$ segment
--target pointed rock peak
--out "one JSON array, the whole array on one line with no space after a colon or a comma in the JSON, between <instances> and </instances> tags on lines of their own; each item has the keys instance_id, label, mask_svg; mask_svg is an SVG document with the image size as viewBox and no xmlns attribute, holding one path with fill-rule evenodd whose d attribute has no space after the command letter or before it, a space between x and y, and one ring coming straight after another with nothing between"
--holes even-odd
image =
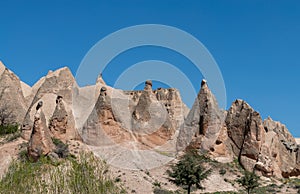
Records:
<instances>
[{"instance_id":1,"label":"pointed rock peak","mask_svg":"<svg viewBox=\"0 0 300 194\"><path fill-rule=\"evenodd\" d=\"M272 121L274 120L270 117L272 116L268 116L266 120L264 121Z\"/></svg>"},{"instance_id":2,"label":"pointed rock peak","mask_svg":"<svg viewBox=\"0 0 300 194\"><path fill-rule=\"evenodd\" d=\"M47 75L50 75L54 72L52 70L49 70Z\"/></svg>"},{"instance_id":3,"label":"pointed rock peak","mask_svg":"<svg viewBox=\"0 0 300 194\"><path fill-rule=\"evenodd\" d=\"M60 68L54 71L50 70L47 75L46 78L56 77L60 77L60 76L64 77L68 78L66 77L72 77L70 78L74 79L73 75L68 67L63 67L61 68Z\"/></svg>"},{"instance_id":4,"label":"pointed rock peak","mask_svg":"<svg viewBox=\"0 0 300 194\"><path fill-rule=\"evenodd\" d=\"M146 80L144 90L147 91L152 91L152 81L150 80Z\"/></svg>"},{"instance_id":5,"label":"pointed rock peak","mask_svg":"<svg viewBox=\"0 0 300 194\"><path fill-rule=\"evenodd\" d=\"M201 83L201 87L206 86L207 86L207 82L204 78Z\"/></svg>"},{"instance_id":6,"label":"pointed rock peak","mask_svg":"<svg viewBox=\"0 0 300 194\"><path fill-rule=\"evenodd\" d=\"M42 110L43 103L44 102L40 101L37 106L36 109L37 110L35 115L34 116L34 123L31 136L28 147L28 154L33 160L37 161L40 156L49 154L49 153L53 151L55 146L52 142L49 129L47 128L46 123L46 119L44 114Z\"/></svg>"},{"instance_id":7,"label":"pointed rock peak","mask_svg":"<svg viewBox=\"0 0 300 194\"><path fill-rule=\"evenodd\" d=\"M239 99L238 99L234 101L231 106L229 112L234 113L234 114L238 112L247 111L245 112L250 112L255 116L260 116L260 113L254 110L246 101Z\"/></svg>"},{"instance_id":8,"label":"pointed rock peak","mask_svg":"<svg viewBox=\"0 0 300 194\"><path fill-rule=\"evenodd\" d=\"M63 97L59 95L58 95L56 99L56 107L54 112L50 120L50 122L49 127L50 131L55 138L62 140L66 140L66 135L68 127L68 114L65 108L63 101Z\"/></svg>"},{"instance_id":9,"label":"pointed rock peak","mask_svg":"<svg viewBox=\"0 0 300 194\"><path fill-rule=\"evenodd\" d=\"M97 78L96 83L97 84L99 84L106 85L105 81L103 79L102 73L100 73Z\"/></svg>"}]
</instances>

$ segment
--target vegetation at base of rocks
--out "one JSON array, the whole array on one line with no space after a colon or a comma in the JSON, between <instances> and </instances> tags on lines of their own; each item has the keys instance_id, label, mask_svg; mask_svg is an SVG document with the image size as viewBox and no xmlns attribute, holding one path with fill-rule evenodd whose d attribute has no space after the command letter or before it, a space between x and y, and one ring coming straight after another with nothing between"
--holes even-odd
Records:
<instances>
[{"instance_id":1,"label":"vegetation at base of rocks","mask_svg":"<svg viewBox=\"0 0 300 194\"><path fill-rule=\"evenodd\" d=\"M167 174L170 176L169 180L178 186L180 186L185 189L187 190L188 194L190 194L191 190L191 188L194 184L198 189L204 189L201 185L201 181L207 178L211 172L213 170L204 168L204 163L209 159L204 155L199 155L197 151L195 150L190 150L182 156L179 160L178 163L171 165L171 170L167 170Z\"/></svg>"},{"instance_id":2,"label":"vegetation at base of rocks","mask_svg":"<svg viewBox=\"0 0 300 194\"><path fill-rule=\"evenodd\" d=\"M241 178L237 179L237 181L243 188L244 186L244 188L248 194L250 194L255 188L259 187L260 183L259 185L259 177L253 172L244 171L243 176Z\"/></svg>"},{"instance_id":3,"label":"vegetation at base of rocks","mask_svg":"<svg viewBox=\"0 0 300 194\"><path fill-rule=\"evenodd\" d=\"M298 194L299 192L300 194L300 179L298 178L288 178L290 179L286 179L282 180L283 184L284 185L288 188L292 188L296 190Z\"/></svg>"},{"instance_id":4,"label":"vegetation at base of rocks","mask_svg":"<svg viewBox=\"0 0 300 194\"><path fill-rule=\"evenodd\" d=\"M4 125L0 125L0 135L2 135L13 134L17 132L19 128L19 125L17 124L2 124Z\"/></svg>"},{"instance_id":5,"label":"vegetation at base of rocks","mask_svg":"<svg viewBox=\"0 0 300 194\"><path fill-rule=\"evenodd\" d=\"M65 158L69 156L70 155L69 150L69 148L67 144L63 143L60 139L54 138L52 138L52 141L56 147L54 151L59 157L60 158Z\"/></svg>"},{"instance_id":6,"label":"vegetation at base of rocks","mask_svg":"<svg viewBox=\"0 0 300 194\"><path fill-rule=\"evenodd\" d=\"M19 129L19 125L17 124L7 124L5 125L0 125L0 144L2 144L6 143L11 142L21 137L21 133Z\"/></svg>"},{"instance_id":7,"label":"vegetation at base of rocks","mask_svg":"<svg viewBox=\"0 0 300 194\"><path fill-rule=\"evenodd\" d=\"M152 183L155 188L161 188L161 182L160 182L156 180Z\"/></svg>"},{"instance_id":8,"label":"vegetation at base of rocks","mask_svg":"<svg viewBox=\"0 0 300 194\"><path fill-rule=\"evenodd\" d=\"M108 173L108 167L106 163L100 160L91 154L83 153L76 159L70 158L64 160L57 166L53 165L52 161L47 157L41 157L37 162L33 163L28 160L14 161L10 166L7 172L0 182L0 193L4 194L15 193L13 194L34 193L76 193L97 194L95 193L112 194L125 193L125 191L119 184L115 183ZM25 155L23 152L21 155Z\"/></svg>"},{"instance_id":9,"label":"vegetation at base of rocks","mask_svg":"<svg viewBox=\"0 0 300 194\"><path fill-rule=\"evenodd\" d=\"M2 105L0 109L0 136L11 134L15 134L18 133L19 125L15 122L14 121L16 120L16 116L13 113L11 109L6 105ZM3 90L0 95L0 99L2 98L3 92Z\"/></svg>"},{"instance_id":10,"label":"vegetation at base of rocks","mask_svg":"<svg viewBox=\"0 0 300 194\"><path fill-rule=\"evenodd\" d=\"M160 188L155 188L153 192L155 194L183 194L187 192L181 191L171 191Z\"/></svg>"}]
</instances>

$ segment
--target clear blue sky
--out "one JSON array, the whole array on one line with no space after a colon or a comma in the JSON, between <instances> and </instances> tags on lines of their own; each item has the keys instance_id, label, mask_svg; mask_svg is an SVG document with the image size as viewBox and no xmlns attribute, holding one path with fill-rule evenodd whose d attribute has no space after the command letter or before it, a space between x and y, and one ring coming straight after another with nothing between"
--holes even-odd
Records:
<instances>
[{"instance_id":1,"label":"clear blue sky","mask_svg":"<svg viewBox=\"0 0 300 194\"><path fill-rule=\"evenodd\" d=\"M279 120L287 126L294 136L300 136L300 128L299 115L300 105L299 101L300 97L300 1L263 1L259 0L243 1L217 1L213 0L201 1L152 0L148 1L137 0L133 1L116 0L104 1L75 1L71 0L53 1L19 1L0 1L0 59L6 66L12 70L25 82L32 85L50 69L54 70L60 67L67 66L75 73L82 59L90 48L102 38L111 33L122 28L139 24L163 24L173 26L188 32L201 41L213 55L221 70L226 84L228 106L237 98L245 100L265 118L269 115L275 120ZM103 74L108 84L112 84L125 67L143 60L155 59L175 63L188 63L185 59L165 49L149 47L138 49L133 49L121 55L111 62L111 66ZM190 78L199 89L201 77L195 77L191 76Z\"/></svg>"}]
</instances>

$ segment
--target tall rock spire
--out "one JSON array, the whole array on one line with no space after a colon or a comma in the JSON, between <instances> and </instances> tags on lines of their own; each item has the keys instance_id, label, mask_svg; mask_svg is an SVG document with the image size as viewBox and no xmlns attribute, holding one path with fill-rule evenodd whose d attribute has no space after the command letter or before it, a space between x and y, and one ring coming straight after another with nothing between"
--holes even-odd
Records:
<instances>
[{"instance_id":1,"label":"tall rock spire","mask_svg":"<svg viewBox=\"0 0 300 194\"><path fill-rule=\"evenodd\" d=\"M51 139L50 131L49 130L46 124L46 121L45 116L42 110L43 103L41 100L36 107L36 112L34 116L34 123L28 147L28 154L31 158L35 160L35 161L39 159L39 157L43 155L47 155L54 150L55 147Z\"/></svg>"},{"instance_id":2,"label":"tall rock spire","mask_svg":"<svg viewBox=\"0 0 300 194\"><path fill-rule=\"evenodd\" d=\"M216 100L209 88L206 80L202 80L201 84L201 88L195 101L194 104L185 121L184 127L181 129L178 140L177 144L177 148L179 151L184 149L188 146L191 146L197 149L214 151L214 146L217 139L223 126L224 114L219 108Z\"/></svg>"}]
</instances>

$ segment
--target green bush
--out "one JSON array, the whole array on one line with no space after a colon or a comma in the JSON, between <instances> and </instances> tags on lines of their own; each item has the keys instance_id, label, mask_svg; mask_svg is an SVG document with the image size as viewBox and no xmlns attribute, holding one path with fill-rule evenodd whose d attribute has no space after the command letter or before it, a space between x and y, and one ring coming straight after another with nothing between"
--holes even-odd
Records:
<instances>
[{"instance_id":1,"label":"green bush","mask_svg":"<svg viewBox=\"0 0 300 194\"><path fill-rule=\"evenodd\" d=\"M207 179L210 174L212 170L205 167L204 167L203 163L209 161L209 158L204 155L199 155L197 151L198 150L190 150L182 156L179 160L177 164L175 164L171 165L171 169L166 171L169 176L169 180L178 186L180 186L185 189L187 190L188 194L190 194L192 186L194 186L194 185L199 189L203 189L201 182L205 179Z\"/></svg>"},{"instance_id":2,"label":"green bush","mask_svg":"<svg viewBox=\"0 0 300 194\"><path fill-rule=\"evenodd\" d=\"M260 183L259 185L259 177L253 172L244 171L244 175L239 179L236 181L243 187L244 187L247 193L250 194L255 188L259 187Z\"/></svg>"},{"instance_id":3,"label":"green bush","mask_svg":"<svg viewBox=\"0 0 300 194\"><path fill-rule=\"evenodd\" d=\"M17 132L19 127L17 124L7 124L3 125L0 125L0 135L2 135L13 134Z\"/></svg>"},{"instance_id":4,"label":"green bush","mask_svg":"<svg viewBox=\"0 0 300 194\"><path fill-rule=\"evenodd\" d=\"M68 157L70 153L69 154L69 149L67 144L63 143L60 139L54 138L52 138L52 141L56 147L54 151L60 158L64 158Z\"/></svg>"},{"instance_id":5,"label":"green bush","mask_svg":"<svg viewBox=\"0 0 300 194\"><path fill-rule=\"evenodd\" d=\"M81 154L78 160L72 159L65 160L59 166L54 166L48 158L41 158L37 163L32 163L27 160L23 161L14 161L9 168L6 174L0 182L0 194L8 194L12 193L16 194L31 193L45 193L49 194L62 193L97 194L95 193L112 194L125 193L125 191L113 181L108 174L108 167L106 163L100 160L91 154Z\"/></svg>"},{"instance_id":6,"label":"green bush","mask_svg":"<svg viewBox=\"0 0 300 194\"><path fill-rule=\"evenodd\" d=\"M158 181L156 179L154 183L153 181L153 186L156 187L160 188L161 187L161 183Z\"/></svg>"},{"instance_id":7,"label":"green bush","mask_svg":"<svg viewBox=\"0 0 300 194\"><path fill-rule=\"evenodd\" d=\"M169 191L164 189L158 188L156 187L153 192L155 194L180 194L183 192L175 191Z\"/></svg>"}]
</instances>

